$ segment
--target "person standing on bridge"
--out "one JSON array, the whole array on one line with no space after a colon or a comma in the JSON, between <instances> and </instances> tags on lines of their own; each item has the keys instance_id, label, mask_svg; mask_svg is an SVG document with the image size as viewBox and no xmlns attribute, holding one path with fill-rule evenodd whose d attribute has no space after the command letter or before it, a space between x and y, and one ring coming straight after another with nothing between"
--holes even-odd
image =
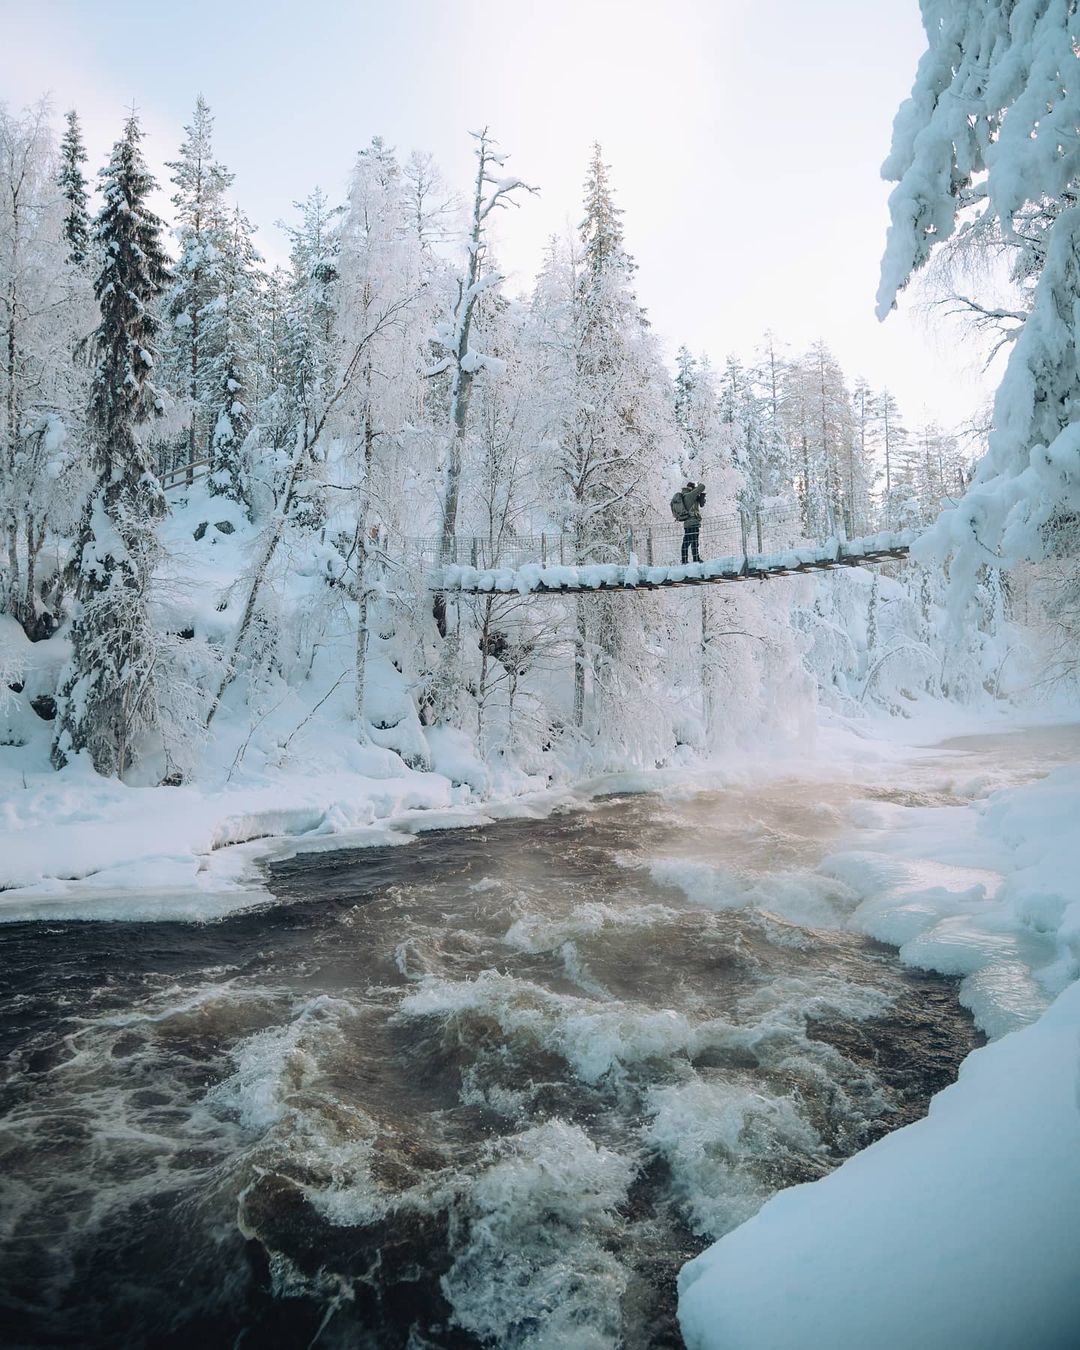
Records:
<instances>
[{"instance_id":1,"label":"person standing on bridge","mask_svg":"<svg viewBox=\"0 0 1080 1350\"><path fill-rule=\"evenodd\" d=\"M686 565L691 554L694 562L700 562L699 541L703 507L705 503L705 484L688 481L684 487L673 495L670 505L675 519L683 524L684 528L681 551L681 563Z\"/></svg>"}]
</instances>

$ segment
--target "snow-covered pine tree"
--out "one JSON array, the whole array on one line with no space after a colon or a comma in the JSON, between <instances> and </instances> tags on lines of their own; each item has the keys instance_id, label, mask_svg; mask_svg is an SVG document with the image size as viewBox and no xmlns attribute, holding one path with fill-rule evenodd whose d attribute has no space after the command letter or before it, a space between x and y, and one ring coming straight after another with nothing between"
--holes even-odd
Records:
<instances>
[{"instance_id":1,"label":"snow-covered pine tree","mask_svg":"<svg viewBox=\"0 0 1080 1350\"><path fill-rule=\"evenodd\" d=\"M216 303L206 311L203 330L207 359L207 404L211 419L209 488L211 492L241 502L247 501L246 478L241 453L253 420L251 412L258 400L257 341L261 258L251 240L255 229L237 206L218 237L217 282L219 291Z\"/></svg>"},{"instance_id":2,"label":"snow-covered pine tree","mask_svg":"<svg viewBox=\"0 0 1080 1350\"><path fill-rule=\"evenodd\" d=\"M906 515L904 504L911 497L911 487L907 472L909 434L896 398L886 387L875 396L873 408L874 441L881 457L882 481L882 500L886 528L897 528L897 521Z\"/></svg>"},{"instance_id":3,"label":"snow-covered pine tree","mask_svg":"<svg viewBox=\"0 0 1080 1350\"><path fill-rule=\"evenodd\" d=\"M235 177L213 157L213 114L200 93L177 160L167 163L173 174L175 218L174 229L180 248L165 309L171 322L167 340L167 368L171 384L186 406L187 434L184 450L190 483L194 465L209 455L210 440L216 421L214 410L220 398L220 371L215 370L223 353L220 343L204 330L222 300L222 259L226 249L228 222L224 194Z\"/></svg>"},{"instance_id":4,"label":"snow-covered pine tree","mask_svg":"<svg viewBox=\"0 0 1080 1350\"><path fill-rule=\"evenodd\" d=\"M297 522L315 528L325 519L321 485L322 467L316 460L318 439L313 432L323 419L334 390L334 372L338 356L332 341L336 308L341 207L331 207L324 191L317 186L304 201L293 203L300 216L299 223L283 225L290 239L290 267L285 316L283 373L290 441L308 446L310 452L292 492L292 511Z\"/></svg>"},{"instance_id":5,"label":"snow-covered pine tree","mask_svg":"<svg viewBox=\"0 0 1080 1350\"><path fill-rule=\"evenodd\" d=\"M282 461L295 439L295 419L290 387L286 343L290 288L289 274L279 265L263 276L259 289L256 318L252 405L254 421L255 443L272 452L274 461Z\"/></svg>"},{"instance_id":6,"label":"snow-covered pine tree","mask_svg":"<svg viewBox=\"0 0 1080 1350\"><path fill-rule=\"evenodd\" d=\"M81 166L88 160L77 112L71 109L65 116L66 128L60 147L60 163L57 182L66 205L63 228L63 233L69 249L68 259L79 268L88 260L90 242L89 194L86 180Z\"/></svg>"},{"instance_id":7,"label":"snow-covered pine tree","mask_svg":"<svg viewBox=\"0 0 1080 1350\"><path fill-rule=\"evenodd\" d=\"M635 263L625 248L620 208L616 206L601 146L594 145L585 185L584 215L579 229L580 264L574 263L575 294L571 311L573 368L570 400L557 468L562 482L567 522L575 535L577 561L585 563L621 557L629 531L647 521L665 495L662 474L677 452L670 382L634 290ZM578 600L575 648L574 722L584 725L587 666L592 668L594 689L599 689L617 662L621 640L630 633L621 629L609 597Z\"/></svg>"},{"instance_id":8,"label":"snow-covered pine tree","mask_svg":"<svg viewBox=\"0 0 1080 1350\"><path fill-rule=\"evenodd\" d=\"M285 341L289 362L293 396L305 437L321 415L331 382L329 368L333 360L330 350L336 306L341 207L332 207L325 192L317 186L304 201L293 203L300 216L299 223L285 226L290 242L291 270Z\"/></svg>"},{"instance_id":9,"label":"snow-covered pine tree","mask_svg":"<svg viewBox=\"0 0 1080 1350\"><path fill-rule=\"evenodd\" d=\"M138 441L138 427L159 412L162 399L152 380L159 321L154 310L170 279L159 219L148 209L147 198L156 186L142 158L140 125L133 111L101 177L103 203L94 224L93 244L103 262L94 286L102 316L93 340L96 357L89 412L97 481L88 502L77 551L77 582L70 661L62 683L53 756L58 767L85 748L99 774L122 774L137 758L141 736L156 724L157 639L148 614L148 593L158 552L156 521L165 510L163 492Z\"/></svg>"}]
</instances>

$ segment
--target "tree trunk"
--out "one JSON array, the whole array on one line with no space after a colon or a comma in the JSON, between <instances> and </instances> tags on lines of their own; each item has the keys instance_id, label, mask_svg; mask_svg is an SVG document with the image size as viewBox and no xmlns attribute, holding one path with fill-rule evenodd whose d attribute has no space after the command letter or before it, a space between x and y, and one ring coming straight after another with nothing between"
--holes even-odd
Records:
<instances>
[{"instance_id":1,"label":"tree trunk","mask_svg":"<svg viewBox=\"0 0 1080 1350\"><path fill-rule=\"evenodd\" d=\"M710 610L707 588L702 588L701 595L700 671L702 688L703 708L707 747L711 749L713 745L715 726L714 685L710 646Z\"/></svg>"},{"instance_id":2,"label":"tree trunk","mask_svg":"<svg viewBox=\"0 0 1080 1350\"><path fill-rule=\"evenodd\" d=\"M579 595L576 600L574 659L574 725L581 730L584 725L587 627L584 597Z\"/></svg>"},{"instance_id":3,"label":"tree trunk","mask_svg":"<svg viewBox=\"0 0 1080 1350\"><path fill-rule=\"evenodd\" d=\"M374 438L370 401L371 385L371 364L369 360L366 370L367 396L363 434L364 439L363 468L359 501L357 506L356 547L357 562L356 566L358 610L355 677L355 705L358 742L366 745L370 740L364 714L367 651L369 640L368 614L369 606L368 579L368 525Z\"/></svg>"},{"instance_id":4,"label":"tree trunk","mask_svg":"<svg viewBox=\"0 0 1080 1350\"><path fill-rule=\"evenodd\" d=\"M486 730L484 715L489 665L489 642L491 627L491 621L494 599L489 594L485 599L481 632L481 665L478 685L477 706L477 728L478 748L482 757L485 752L485 740Z\"/></svg>"}]
</instances>

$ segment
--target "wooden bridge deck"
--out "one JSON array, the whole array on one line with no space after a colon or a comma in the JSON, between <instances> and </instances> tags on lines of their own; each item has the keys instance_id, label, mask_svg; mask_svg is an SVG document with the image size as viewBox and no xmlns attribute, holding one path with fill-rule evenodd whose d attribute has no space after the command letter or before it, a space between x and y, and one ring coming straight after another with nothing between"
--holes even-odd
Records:
<instances>
[{"instance_id":1,"label":"wooden bridge deck","mask_svg":"<svg viewBox=\"0 0 1080 1350\"><path fill-rule=\"evenodd\" d=\"M704 560L700 563L657 568L634 565L605 565L579 569L533 565L511 569L478 570L470 567L451 566L431 572L428 586L433 591L461 594L594 594L598 592L643 591L759 580L902 560L908 555L909 542L890 542L887 547L849 548L842 543L831 555L796 560L756 558ZM580 570L585 576L566 577Z\"/></svg>"}]
</instances>

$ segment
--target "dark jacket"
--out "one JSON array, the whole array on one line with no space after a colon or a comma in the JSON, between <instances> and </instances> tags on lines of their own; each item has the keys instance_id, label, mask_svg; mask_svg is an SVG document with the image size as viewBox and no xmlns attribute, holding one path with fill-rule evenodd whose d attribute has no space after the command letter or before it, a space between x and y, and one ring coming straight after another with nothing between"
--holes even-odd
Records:
<instances>
[{"instance_id":1,"label":"dark jacket","mask_svg":"<svg viewBox=\"0 0 1080 1350\"><path fill-rule=\"evenodd\" d=\"M678 493L672 503L677 519L685 523L700 522L705 494L704 484L689 484Z\"/></svg>"}]
</instances>

